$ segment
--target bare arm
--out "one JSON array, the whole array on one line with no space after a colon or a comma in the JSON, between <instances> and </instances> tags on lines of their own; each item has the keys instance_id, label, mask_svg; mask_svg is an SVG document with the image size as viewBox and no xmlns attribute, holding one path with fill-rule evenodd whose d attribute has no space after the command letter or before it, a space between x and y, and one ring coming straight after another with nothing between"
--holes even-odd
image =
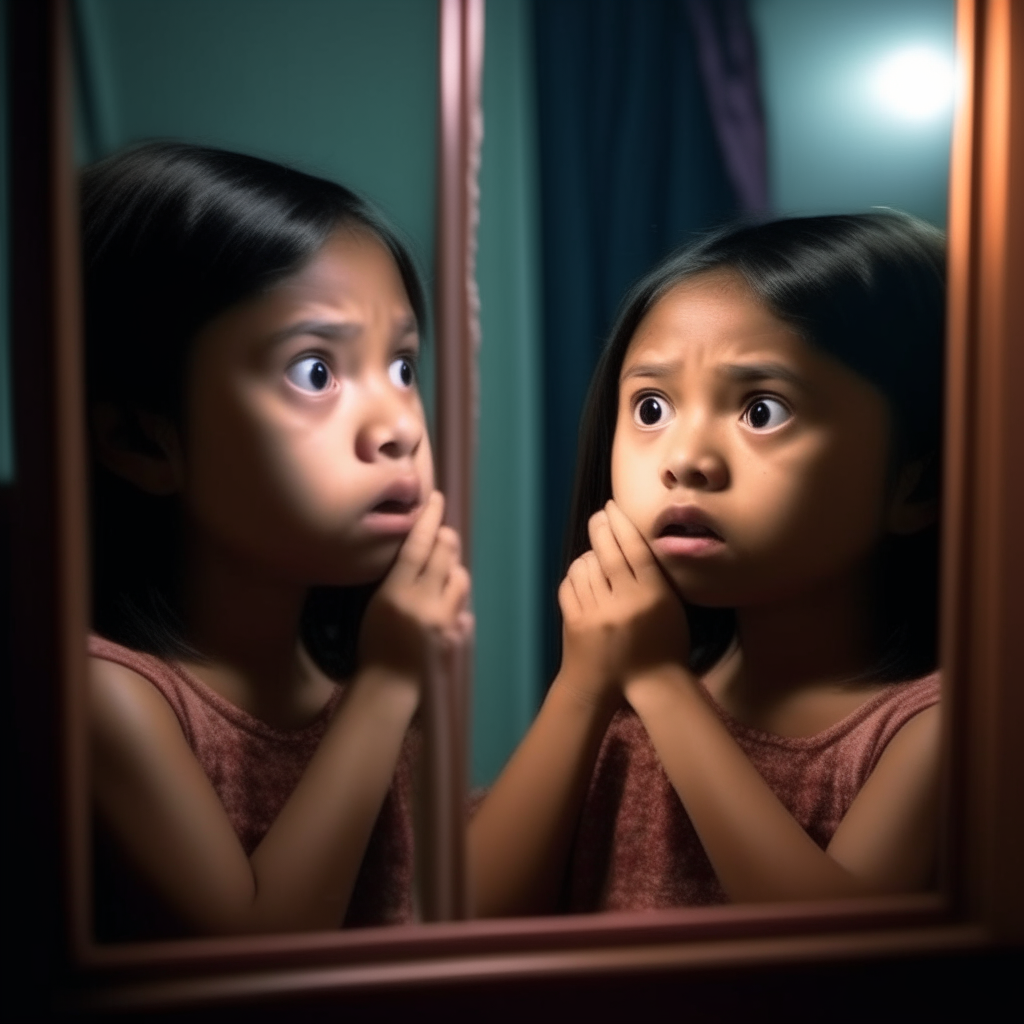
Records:
<instances>
[{"instance_id":1,"label":"bare arm","mask_svg":"<svg viewBox=\"0 0 1024 1024\"><path fill-rule=\"evenodd\" d=\"M95 659L91 664L90 698L94 793L98 808L129 855L177 913L200 934L224 934L338 927L343 918L371 831L393 774L405 732L418 703L427 646L465 642L468 575L459 563L457 537L439 526L442 504L438 495L428 506L366 614L361 639L361 668L292 796L251 858L247 858L214 790L188 746L172 710L149 682L127 669Z\"/></svg>"},{"instance_id":2,"label":"bare arm","mask_svg":"<svg viewBox=\"0 0 1024 1024\"><path fill-rule=\"evenodd\" d=\"M619 595L619 602L609 601L610 587L592 550L574 562L559 590L559 603L564 618L562 667L535 722L470 825L469 846L475 910L481 917L551 912L555 910L579 816L603 736L621 697L620 683L624 664L620 620L642 619L647 627L637 632L631 655L638 665L685 659L687 645L686 624L674 598L668 603L648 589Z\"/></svg>"},{"instance_id":3,"label":"bare arm","mask_svg":"<svg viewBox=\"0 0 1024 1024\"><path fill-rule=\"evenodd\" d=\"M473 912L482 917L552 913L556 908L576 825L600 745L615 705L591 699L564 669L556 678L533 725L469 825L469 855Z\"/></svg>"}]
</instances>

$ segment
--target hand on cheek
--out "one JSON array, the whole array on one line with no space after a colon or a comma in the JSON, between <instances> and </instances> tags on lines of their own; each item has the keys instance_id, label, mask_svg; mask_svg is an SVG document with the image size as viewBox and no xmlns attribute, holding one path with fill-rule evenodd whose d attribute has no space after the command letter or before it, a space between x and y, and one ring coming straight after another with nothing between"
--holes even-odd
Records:
<instances>
[{"instance_id":1,"label":"hand on cheek","mask_svg":"<svg viewBox=\"0 0 1024 1024\"><path fill-rule=\"evenodd\" d=\"M689 650L689 634L684 608L665 578L641 534L614 502L610 500L604 509L590 518L589 531L592 548L573 563L558 593L564 622L563 671L571 676L574 686L592 700L610 699L631 677L665 664L686 664Z\"/></svg>"},{"instance_id":2,"label":"hand on cheek","mask_svg":"<svg viewBox=\"0 0 1024 1024\"><path fill-rule=\"evenodd\" d=\"M434 659L449 657L456 651L469 645L473 635L473 617L469 610L470 576L460 560L460 542L457 532L441 524L444 508L443 495L435 491L402 546L395 563L368 606L361 628L359 650L359 669L378 667L419 689Z\"/></svg>"}]
</instances>

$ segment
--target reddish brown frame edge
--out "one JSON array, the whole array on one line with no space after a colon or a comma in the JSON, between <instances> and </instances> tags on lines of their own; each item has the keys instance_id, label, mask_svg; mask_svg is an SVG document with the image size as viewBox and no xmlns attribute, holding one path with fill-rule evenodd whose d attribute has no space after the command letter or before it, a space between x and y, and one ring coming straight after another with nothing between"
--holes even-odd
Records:
<instances>
[{"instance_id":1,"label":"reddish brown frame edge","mask_svg":"<svg viewBox=\"0 0 1024 1024\"><path fill-rule=\"evenodd\" d=\"M1024 325L1024 291L1014 287L1024 269L1024 197L1010 185L1024 182L1024 12L1009 0L958 0L958 39L965 66L965 103L957 125L951 178L949 408L944 539L943 661L949 691L950 809L946 898L899 898L822 906L743 907L536 921L490 922L100 950L85 937L87 860L80 719L86 574L76 219L71 169L66 0L9 0L11 61L12 330L18 482L2 496L11 569L6 660L10 706L7 772L16 870L9 878L12 998L23 998L34 1016L194 1011L244 1015L366 1013L414 1008L420 1018L469 1013L485 999L491 1016L510 1019L541 1000L606 1019L643 997L669 1000L697 1019L748 1011L799 1019L822 1009L813 994L842 987L848 1010L892 979L921 981L913 1006L948 1009L957 966L1003 963L1024 938L1024 890L1017 866L1024 851L1020 792L1024 785L1024 695L1013 677L1024 653L1017 579L1024 578L1024 540L1013 527L1024 520L1024 432L1014 397L1024 384L1024 352L1010 343Z\"/></svg>"}]
</instances>

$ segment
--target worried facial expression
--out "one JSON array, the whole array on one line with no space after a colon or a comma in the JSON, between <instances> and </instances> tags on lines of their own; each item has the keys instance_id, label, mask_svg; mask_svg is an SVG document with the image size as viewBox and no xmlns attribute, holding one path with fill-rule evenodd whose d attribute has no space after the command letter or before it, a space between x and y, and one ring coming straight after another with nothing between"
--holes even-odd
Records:
<instances>
[{"instance_id":1,"label":"worried facial expression","mask_svg":"<svg viewBox=\"0 0 1024 1024\"><path fill-rule=\"evenodd\" d=\"M886 493L890 425L886 400L873 385L828 355L814 348L760 303L738 275L719 270L684 281L665 293L642 321L628 347L620 373L619 402L612 456L612 497L636 525L683 596L697 604L739 607L801 596L861 571L886 528Z\"/></svg>"},{"instance_id":2,"label":"worried facial expression","mask_svg":"<svg viewBox=\"0 0 1024 1024\"><path fill-rule=\"evenodd\" d=\"M190 528L199 541L216 545L289 580L307 585L364 583L383 576L433 488L433 463L417 381L418 327L397 267L387 248L369 232L341 229L304 268L257 297L227 311L200 331L189 370L184 495Z\"/></svg>"}]
</instances>

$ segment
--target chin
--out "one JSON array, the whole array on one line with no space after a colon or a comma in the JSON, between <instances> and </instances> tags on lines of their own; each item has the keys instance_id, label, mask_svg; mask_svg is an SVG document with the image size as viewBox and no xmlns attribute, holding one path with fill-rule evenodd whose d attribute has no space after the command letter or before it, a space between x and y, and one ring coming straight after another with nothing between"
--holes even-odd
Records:
<instances>
[{"instance_id":1,"label":"chin","mask_svg":"<svg viewBox=\"0 0 1024 1024\"><path fill-rule=\"evenodd\" d=\"M735 608L737 603L735 593L719 586L714 585L705 580L695 580L693 576L670 572L662 566L672 587L680 598L688 604L711 608Z\"/></svg>"},{"instance_id":2,"label":"chin","mask_svg":"<svg viewBox=\"0 0 1024 1024\"><path fill-rule=\"evenodd\" d=\"M342 564L332 567L328 573L321 573L313 585L343 587L360 586L381 581L389 572L395 561L404 538L399 538L390 543L375 545L372 551L360 550Z\"/></svg>"}]
</instances>

